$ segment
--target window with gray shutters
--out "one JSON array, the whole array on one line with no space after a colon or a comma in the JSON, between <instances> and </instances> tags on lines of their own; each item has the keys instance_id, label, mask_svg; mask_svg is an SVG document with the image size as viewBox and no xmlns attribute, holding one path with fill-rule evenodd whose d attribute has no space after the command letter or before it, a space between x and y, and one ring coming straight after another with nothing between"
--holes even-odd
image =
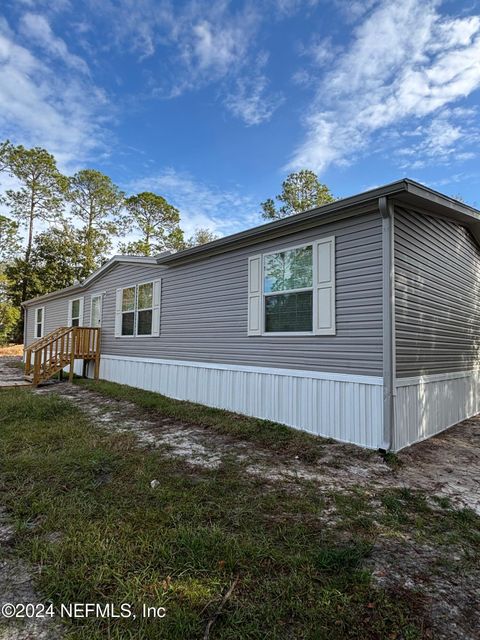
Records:
<instances>
[{"instance_id":1,"label":"window with gray shutters","mask_svg":"<svg viewBox=\"0 0 480 640\"><path fill-rule=\"evenodd\" d=\"M331 236L307 244L249 257L248 267L248 335L335 335L335 238Z\"/></svg>"}]
</instances>

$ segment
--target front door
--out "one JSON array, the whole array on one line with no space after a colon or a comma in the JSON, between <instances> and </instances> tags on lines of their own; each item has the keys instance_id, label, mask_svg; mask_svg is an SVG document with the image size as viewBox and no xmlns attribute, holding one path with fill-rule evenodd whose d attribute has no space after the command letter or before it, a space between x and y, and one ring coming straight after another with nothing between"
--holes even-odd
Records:
<instances>
[{"instance_id":1,"label":"front door","mask_svg":"<svg viewBox=\"0 0 480 640\"><path fill-rule=\"evenodd\" d=\"M91 327L98 328L96 327L101 327L102 315L102 294L92 296L91 303Z\"/></svg>"}]
</instances>

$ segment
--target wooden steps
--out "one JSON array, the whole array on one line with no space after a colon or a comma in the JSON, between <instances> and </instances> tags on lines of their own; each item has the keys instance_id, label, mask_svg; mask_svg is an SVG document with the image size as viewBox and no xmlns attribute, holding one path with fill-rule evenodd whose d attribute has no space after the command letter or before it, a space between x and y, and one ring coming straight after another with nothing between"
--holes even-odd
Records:
<instances>
[{"instance_id":1,"label":"wooden steps","mask_svg":"<svg viewBox=\"0 0 480 640\"><path fill-rule=\"evenodd\" d=\"M21 382L10 384L4 384L0 385L0 391L5 389L24 388L28 388L33 386L31 382L30 383L25 381L26 382Z\"/></svg>"},{"instance_id":2,"label":"wooden steps","mask_svg":"<svg viewBox=\"0 0 480 640\"><path fill-rule=\"evenodd\" d=\"M98 380L100 360L100 329L89 327L60 327L30 345L26 351L25 380L35 386L47 380L66 367L70 368L69 378L72 380L75 359L95 362L94 378Z\"/></svg>"}]
</instances>

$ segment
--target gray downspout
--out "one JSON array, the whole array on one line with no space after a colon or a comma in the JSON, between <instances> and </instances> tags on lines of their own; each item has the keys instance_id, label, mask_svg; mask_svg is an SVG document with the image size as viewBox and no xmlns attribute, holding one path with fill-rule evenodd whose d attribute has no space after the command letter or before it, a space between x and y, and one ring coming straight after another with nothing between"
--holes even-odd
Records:
<instances>
[{"instance_id":1,"label":"gray downspout","mask_svg":"<svg viewBox=\"0 0 480 640\"><path fill-rule=\"evenodd\" d=\"M383 293L382 297L383 317L383 435L383 443L381 449L387 451L393 448L395 443L394 434L395 352L394 317L394 293L394 207L384 195L379 200L379 208L382 219L382 253L383 275Z\"/></svg>"}]
</instances>

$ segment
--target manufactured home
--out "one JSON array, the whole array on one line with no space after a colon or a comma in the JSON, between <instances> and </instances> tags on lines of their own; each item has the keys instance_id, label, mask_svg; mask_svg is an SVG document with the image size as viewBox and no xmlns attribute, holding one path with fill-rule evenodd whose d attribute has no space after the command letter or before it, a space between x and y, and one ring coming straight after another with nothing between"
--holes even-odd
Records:
<instances>
[{"instance_id":1,"label":"manufactured home","mask_svg":"<svg viewBox=\"0 0 480 640\"><path fill-rule=\"evenodd\" d=\"M316 434L367 447L396 451L431 436L480 411L480 211L407 179L177 253L148 257L115 256L82 283L25 302L25 344L43 368L43 378L66 363L57 355L65 352L68 336L88 327L87 342L71 351L71 365L77 372L195 402L274 421ZM90 334L95 335L96 360L88 343Z\"/></svg>"}]
</instances>

